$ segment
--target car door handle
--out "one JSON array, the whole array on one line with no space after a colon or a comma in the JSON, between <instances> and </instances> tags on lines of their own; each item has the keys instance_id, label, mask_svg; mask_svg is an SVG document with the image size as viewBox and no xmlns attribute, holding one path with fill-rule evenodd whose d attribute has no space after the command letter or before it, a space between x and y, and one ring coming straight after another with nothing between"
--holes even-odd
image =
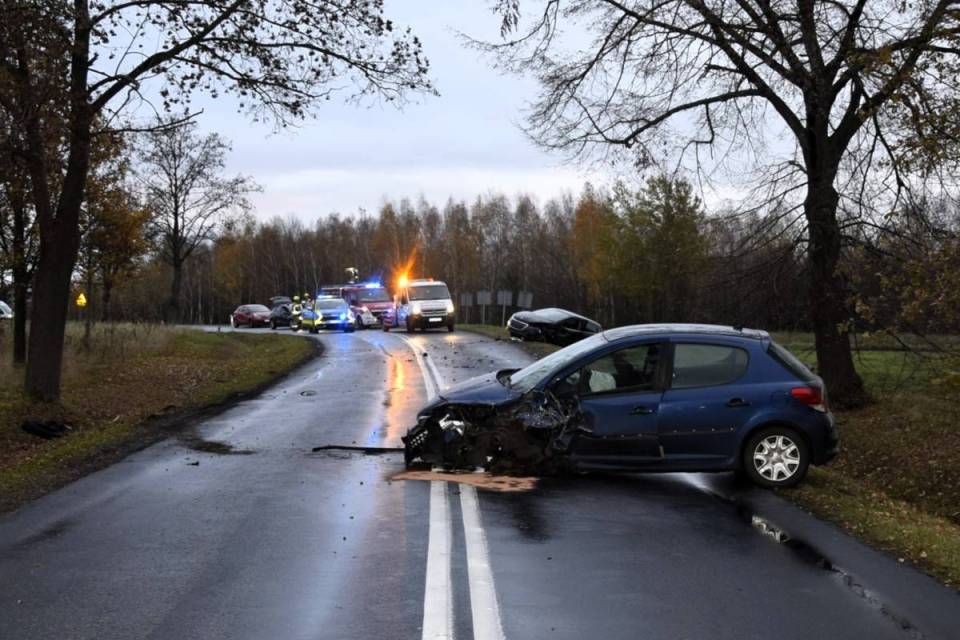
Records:
<instances>
[{"instance_id":1,"label":"car door handle","mask_svg":"<svg viewBox=\"0 0 960 640\"><path fill-rule=\"evenodd\" d=\"M631 415L649 415L654 413L655 409L645 405L639 405L632 408L630 412Z\"/></svg>"},{"instance_id":2,"label":"car door handle","mask_svg":"<svg viewBox=\"0 0 960 640\"><path fill-rule=\"evenodd\" d=\"M726 406L732 408L745 407L750 406L750 402L747 401L741 398L733 398L726 403Z\"/></svg>"}]
</instances>

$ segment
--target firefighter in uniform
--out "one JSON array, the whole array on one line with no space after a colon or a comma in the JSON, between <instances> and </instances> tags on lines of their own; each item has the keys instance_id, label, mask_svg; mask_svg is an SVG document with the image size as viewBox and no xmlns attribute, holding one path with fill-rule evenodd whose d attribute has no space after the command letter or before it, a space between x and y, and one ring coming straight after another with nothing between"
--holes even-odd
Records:
<instances>
[{"instance_id":1,"label":"firefighter in uniform","mask_svg":"<svg viewBox=\"0 0 960 640\"><path fill-rule=\"evenodd\" d=\"M296 330L300 329L301 316L303 308L299 296L294 296L293 299L291 309L291 329Z\"/></svg>"}]
</instances>

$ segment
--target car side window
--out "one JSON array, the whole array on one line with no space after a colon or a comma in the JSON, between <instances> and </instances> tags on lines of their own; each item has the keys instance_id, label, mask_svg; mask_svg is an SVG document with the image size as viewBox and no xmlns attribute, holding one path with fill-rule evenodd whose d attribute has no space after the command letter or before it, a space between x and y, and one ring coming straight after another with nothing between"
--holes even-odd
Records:
<instances>
[{"instance_id":1,"label":"car side window","mask_svg":"<svg viewBox=\"0 0 960 640\"><path fill-rule=\"evenodd\" d=\"M740 348L722 345L687 343L679 343L674 346L674 355L671 388L680 389L721 385L731 383L743 376L747 369L749 358L748 352Z\"/></svg>"},{"instance_id":2,"label":"car side window","mask_svg":"<svg viewBox=\"0 0 960 640\"><path fill-rule=\"evenodd\" d=\"M608 393L653 391L656 387L657 371L661 349L660 344L646 344L619 350L601 357L580 369L575 375L578 390L581 395Z\"/></svg>"}]
</instances>

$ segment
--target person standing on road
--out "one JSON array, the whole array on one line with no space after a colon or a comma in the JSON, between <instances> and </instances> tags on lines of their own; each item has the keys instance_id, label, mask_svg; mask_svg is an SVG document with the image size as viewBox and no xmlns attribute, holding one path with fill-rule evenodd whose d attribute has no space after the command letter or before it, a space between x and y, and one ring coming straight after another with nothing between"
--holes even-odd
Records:
<instances>
[{"instance_id":1,"label":"person standing on road","mask_svg":"<svg viewBox=\"0 0 960 640\"><path fill-rule=\"evenodd\" d=\"M292 300L291 311L291 329L296 330L300 329L303 306L300 301L300 297L295 295Z\"/></svg>"}]
</instances>

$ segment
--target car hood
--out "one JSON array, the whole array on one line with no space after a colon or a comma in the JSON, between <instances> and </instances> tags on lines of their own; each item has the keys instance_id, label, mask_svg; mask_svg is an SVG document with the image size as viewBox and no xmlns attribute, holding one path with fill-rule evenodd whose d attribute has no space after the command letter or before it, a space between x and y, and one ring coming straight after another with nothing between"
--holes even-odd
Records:
<instances>
[{"instance_id":1,"label":"car hood","mask_svg":"<svg viewBox=\"0 0 960 640\"><path fill-rule=\"evenodd\" d=\"M466 380L441 391L439 395L439 400L457 404L502 404L516 399L522 394L518 391L506 387L497 380L497 371Z\"/></svg>"}]
</instances>

